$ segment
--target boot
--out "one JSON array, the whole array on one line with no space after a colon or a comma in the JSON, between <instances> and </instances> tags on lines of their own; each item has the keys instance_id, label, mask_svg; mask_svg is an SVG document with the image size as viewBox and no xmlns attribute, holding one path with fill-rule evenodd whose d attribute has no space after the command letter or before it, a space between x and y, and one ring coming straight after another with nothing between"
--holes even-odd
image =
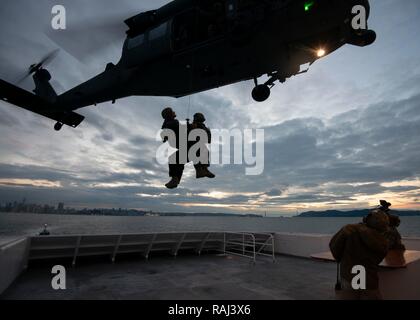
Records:
<instances>
[{"instance_id":1,"label":"boot","mask_svg":"<svg viewBox=\"0 0 420 320\"><path fill-rule=\"evenodd\" d=\"M194 169L196 169L196 178L198 179L205 178L207 176L205 170L206 169L201 166L198 166Z\"/></svg>"},{"instance_id":2,"label":"boot","mask_svg":"<svg viewBox=\"0 0 420 320\"><path fill-rule=\"evenodd\" d=\"M166 184L165 186L169 189L173 189L177 188L180 182L180 178L176 177L172 177L171 181Z\"/></svg>"},{"instance_id":3,"label":"boot","mask_svg":"<svg viewBox=\"0 0 420 320\"><path fill-rule=\"evenodd\" d=\"M205 175L205 177L212 179L215 178L215 175L211 172L207 169L209 168L203 168L203 171Z\"/></svg>"}]
</instances>

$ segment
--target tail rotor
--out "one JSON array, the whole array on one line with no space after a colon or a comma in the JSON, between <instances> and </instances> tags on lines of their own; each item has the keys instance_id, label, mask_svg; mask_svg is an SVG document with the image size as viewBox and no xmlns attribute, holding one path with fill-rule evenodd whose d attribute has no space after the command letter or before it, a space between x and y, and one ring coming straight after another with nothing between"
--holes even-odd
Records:
<instances>
[{"instance_id":1,"label":"tail rotor","mask_svg":"<svg viewBox=\"0 0 420 320\"><path fill-rule=\"evenodd\" d=\"M60 50L58 49L57 49L44 56L38 63L32 64L24 74L25 75L20 76L16 82L16 86L20 84L27 79L27 78L43 69L43 67L47 66L50 63L58 56Z\"/></svg>"}]
</instances>

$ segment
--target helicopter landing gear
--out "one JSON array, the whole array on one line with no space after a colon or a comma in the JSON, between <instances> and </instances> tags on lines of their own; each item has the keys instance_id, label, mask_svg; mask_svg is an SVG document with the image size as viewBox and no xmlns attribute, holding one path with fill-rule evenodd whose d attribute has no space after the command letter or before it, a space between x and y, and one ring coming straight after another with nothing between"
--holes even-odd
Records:
<instances>
[{"instance_id":1,"label":"helicopter landing gear","mask_svg":"<svg viewBox=\"0 0 420 320\"><path fill-rule=\"evenodd\" d=\"M253 90L252 91L252 95L253 99L257 102L263 102L267 100L270 96L271 92L271 89L275 86L275 82L278 81L283 84L286 80L286 77L282 74L278 72L268 73L269 78L264 84L258 85L258 80L255 76L254 80L255 86ZM303 71L302 73L303 73L307 71ZM301 73L297 73L295 74L299 74Z\"/></svg>"},{"instance_id":2,"label":"helicopter landing gear","mask_svg":"<svg viewBox=\"0 0 420 320\"><path fill-rule=\"evenodd\" d=\"M270 97L272 84L269 80L264 84L258 84L258 79L254 78L255 87L252 91L252 95L253 99L257 102L263 102L267 100Z\"/></svg>"},{"instance_id":3,"label":"helicopter landing gear","mask_svg":"<svg viewBox=\"0 0 420 320\"><path fill-rule=\"evenodd\" d=\"M257 102L263 102L267 100L270 96L271 92L271 90L269 86L264 84L260 84L262 85L257 85L252 91L252 95L253 99Z\"/></svg>"},{"instance_id":4,"label":"helicopter landing gear","mask_svg":"<svg viewBox=\"0 0 420 320\"><path fill-rule=\"evenodd\" d=\"M54 125L55 132L56 131L60 131L62 129L63 125L62 123L58 122Z\"/></svg>"}]
</instances>

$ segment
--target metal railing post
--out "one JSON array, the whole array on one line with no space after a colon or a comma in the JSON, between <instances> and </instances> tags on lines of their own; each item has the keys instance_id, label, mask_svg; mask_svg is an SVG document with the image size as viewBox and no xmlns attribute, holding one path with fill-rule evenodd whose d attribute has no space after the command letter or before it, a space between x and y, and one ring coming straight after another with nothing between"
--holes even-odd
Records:
<instances>
[{"instance_id":1,"label":"metal railing post","mask_svg":"<svg viewBox=\"0 0 420 320\"><path fill-rule=\"evenodd\" d=\"M150 241L148 246L145 252L144 251L144 256L147 260L149 259L149 255L152 249L153 245L156 240L157 236L157 233L153 234L151 241Z\"/></svg>"},{"instance_id":2,"label":"metal railing post","mask_svg":"<svg viewBox=\"0 0 420 320\"><path fill-rule=\"evenodd\" d=\"M83 236L80 236L77 238L76 245L75 249L72 263L72 267L75 267L76 261L78 254L81 241L82 237Z\"/></svg>"},{"instance_id":3,"label":"metal railing post","mask_svg":"<svg viewBox=\"0 0 420 320\"><path fill-rule=\"evenodd\" d=\"M210 232L208 232L205 236L198 248L197 251L199 255L201 255L201 251L202 251L206 243L210 236Z\"/></svg>"},{"instance_id":4,"label":"metal railing post","mask_svg":"<svg viewBox=\"0 0 420 320\"><path fill-rule=\"evenodd\" d=\"M186 233L184 233L179 240L178 243L177 243L172 251L172 254L175 256L173 257L177 257L178 253L178 251L179 251L182 244L186 237Z\"/></svg>"},{"instance_id":5,"label":"metal railing post","mask_svg":"<svg viewBox=\"0 0 420 320\"><path fill-rule=\"evenodd\" d=\"M275 240L273 235L271 235L272 241L272 250L273 264L275 261L275 243L274 239Z\"/></svg>"},{"instance_id":6,"label":"metal railing post","mask_svg":"<svg viewBox=\"0 0 420 320\"><path fill-rule=\"evenodd\" d=\"M226 232L224 232L224 248L223 246L224 250L224 255L226 255Z\"/></svg>"},{"instance_id":7,"label":"metal railing post","mask_svg":"<svg viewBox=\"0 0 420 320\"><path fill-rule=\"evenodd\" d=\"M115 261L116 255L118 251L122 238L122 235L119 235L117 239L117 241L114 248L111 260L113 264Z\"/></svg>"},{"instance_id":8,"label":"metal railing post","mask_svg":"<svg viewBox=\"0 0 420 320\"><path fill-rule=\"evenodd\" d=\"M243 234L242 237L242 243L243 251L243 255L245 255L245 234Z\"/></svg>"},{"instance_id":9,"label":"metal railing post","mask_svg":"<svg viewBox=\"0 0 420 320\"><path fill-rule=\"evenodd\" d=\"M253 245L253 259L255 265L256 262L256 244L255 237L256 236L252 235Z\"/></svg>"}]
</instances>

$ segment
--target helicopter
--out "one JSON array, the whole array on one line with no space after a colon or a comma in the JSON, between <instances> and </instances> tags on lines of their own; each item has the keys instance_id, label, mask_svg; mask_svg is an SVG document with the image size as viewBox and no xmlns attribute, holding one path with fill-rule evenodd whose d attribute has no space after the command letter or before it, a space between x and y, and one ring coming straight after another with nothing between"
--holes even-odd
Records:
<instances>
[{"instance_id":1,"label":"helicopter","mask_svg":"<svg viewBox=\"0 0 420 320\"><path fill-rule=\"evenodd\" d=\"M31 93L0 79L0 99L56 121L54 128L57 132L65 125L75 128L84 120L84 116L76 113L78 109L131 96L164 96L178 98L240 82L253 80L255 85L251 95L256 102L267 101L276 82L284 83L289 78L307 72L308 69L301 71L301 65L312 64L348 44L363 47L372 44L376 39L376 33L368 28L356 30L350 24L354 15L352 8L357 5L365 7L369 19L370 9L369 0L175 0L157 9L140 13L124 21L128 29L118 64L108 63L102 73L68 91L58 95L50 83L51 75L45 67L57 54L57 50L48 55L38 63L32 65L25 76L32 76L35 84L35 90ZM269 76L267 81L259 83L261 76Z\"/></svg>"}]
</instances>

